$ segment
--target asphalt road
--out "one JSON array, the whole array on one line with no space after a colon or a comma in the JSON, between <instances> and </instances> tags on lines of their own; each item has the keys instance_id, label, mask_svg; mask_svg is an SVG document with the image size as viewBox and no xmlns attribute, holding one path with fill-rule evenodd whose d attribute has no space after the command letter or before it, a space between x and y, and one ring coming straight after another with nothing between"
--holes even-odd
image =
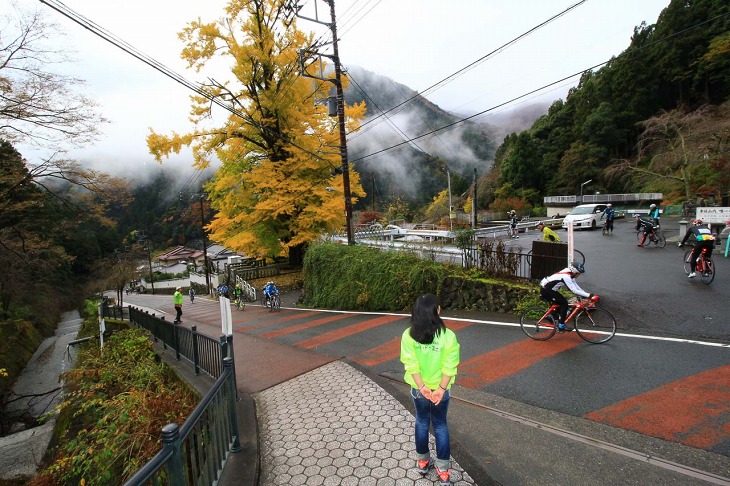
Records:
<instances>
[{"instance_id":1,"label":"asphalt road","mask_svg":"<svg viewBox=\"0 0 730 486\"><path fill-rule=\"evenodd\" d=\"M589 345L572 333L557 335L543 344L526 338L512 316L454 312L445 313L447 325L455 331L462 346L457 395L471 400L455 407L455 433L474 460L473 466L487 464L486 470L504 484L535 484L536 474L566 466L565 477L584 477L597 468L614 473L626 466L607 463L595 464L595 457L582 464L579 457L558 464L546 458L545 468L529 473L519 468L515 458L530 448L528 431L497 430L492 417L503 413L566 430L622 448L728 478L730 474L730 335L727 314L727 287L730 264L716 249L717 278L709 287L685 276L681 263L684 251L669 243L666 248L638 248L632 221L618 221L613 236L604 236L598 231L576 232L576 247L585 253L587 273L578 281L584 289L602 295L601 305L612 312L620 325L618 335L606 345ZM297 295L284 295L281 312L271 313L257 305L248 305L244 311L232 310L234 336L239 333L345 360L389 381L402 379L402 366L399 361L399 336L408 325L408 315L351 313L293 309ZM200 298L193 304L185 302L183 319L186 326L200 322L216 325L220 320L218 302ZM170 296L129 295L126 301L174 315ZM679 225L664 221L664 229L675 241ZM528 233L515 242L528 247L533 235ZM575 439L565 442L573 455L579 454ZM481 413L472 404L477 402L492 409ZM705 484L683 480L675 484ZM497 444L491 437L504 434Z\"/></svg>"},{"instance_id":2,"label":"asphalt road","mask_svg":"<svg viewBox=\"0 0 730 486\"><path fill-rule=\"evenodd\" d=\"M683 270L683 256L686 249L677 248L676 243L679 238L678 218L662 218L662 229L668 240L667 247L637 247L636 233L633 219L616 220L613 235L603 236L600 229L575 231L575 247L584 253L586 258L586 273L577 280L583 289L601 295L601 305L615 316L620 331L695 339L708 339L730 343L730 259L722 256L724 248L715 248L713 255L717 275L711 285L704 285L699 278L688 279ZM513 240L525 248L531 248L531 240L538 236L536 231L521 235L520 240ZM567 239L567 233L559 229L558 234L563 239Z\"/></svg>"}]
</instances>

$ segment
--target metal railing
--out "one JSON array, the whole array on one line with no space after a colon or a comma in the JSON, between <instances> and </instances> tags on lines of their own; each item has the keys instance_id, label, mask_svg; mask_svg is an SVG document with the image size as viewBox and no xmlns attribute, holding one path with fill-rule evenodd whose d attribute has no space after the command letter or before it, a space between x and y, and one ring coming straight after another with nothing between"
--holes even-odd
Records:
<instances>
[{"instance_id":1,"label":"metal railing","mask_svg":"<svg viewBox=\"0 0 730 486\"><path fill-rule=\"evenodd\" d=\"M196 375L202 371L214 378L218 378L222 372L222 358L228 356L233 357L232 336L222 336L218 340L198 332L195 325L190 329L174 324L152 314L130 306L129 311L130 320L136 325L150 331L155 341L161 341L165 350L168 346L173 349L176 355L176 359L184 358L193 364Z\"/></svg>"},{"instance_id":2,"label":"metal railing","mask_svg":"<svg viewBox=\"0 0 730 486\"><path fill-rule=\"evenodd\" d=\"M223 361L223 371L213 386L181 427L173 423L166 425L162 430L162 450L157 454L123 485L127 486L160 485L192 486L217 484L229 454L241 451L236 411L236 382L232 358L227 357Z\"/></svg>"},{"instance_id":3,"label":"metal railing","mask_svg":"<svg viewBox=\"0 0 730 486\"><path fill-rule=\"evenodd\" d=\"M102 318L109 318L123 320L129 320L129 308L127 307L106 304L101 306Z\"/></svg>"}]
</instances>

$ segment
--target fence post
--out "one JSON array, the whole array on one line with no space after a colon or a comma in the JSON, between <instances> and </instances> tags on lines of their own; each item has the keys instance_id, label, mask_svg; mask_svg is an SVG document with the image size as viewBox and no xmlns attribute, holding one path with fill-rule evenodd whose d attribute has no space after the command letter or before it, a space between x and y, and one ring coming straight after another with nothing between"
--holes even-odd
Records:
<instances>
[{"instance_id":1,"label":"fence post","mask_svg":"<svg viewBox=\"0 0 730 486\"><path fill-rule=\"evenodd\" d=\"M194 367L196 376L200 374L199 360L198 339L197 326L193 325L191 328L192 333L193 355Z\"/></svg>"},{"instance_id":2,"label":"fence post","mask_svg":"<svg viewBox=\"0 0 730 486\"><path fill-rule=\"evenodd\" d=\"M239 437L237 417L237 408L236 404L237 400L237 384L235 380L233 358L227 357L223 359L224 372L229 368L231 372L229 380L231 389L229 389L229 404L230 416L232 444L231 451L233 453L242 451L243 449L240 443Z\"/></svg>"},{"instance_id":3,"label":"fence post","mask_svg":"<svg viewBox=\"0 0 730 486\"><path fill-rule=\"evenodd\" d=\"M173 341L174 347L176 354L176 360L180 360L179 340L178 329L179 324L177 320L173 322Z\"/></svg>"},{"instance_id":4,"label":"fence post","mask_svg":"<svg viewBox=\"0 0 730 486\"><path fill-rule=\"evenodd\" d=\"M233 341L233 335L227 335L228 356L232 362L232 366L234 383L237 383L236 372L235 359ZM236 385L235 389L236 393L236 400L239 400L238 390Z\"/></svg>"},{"instance_id":5,"label":"fence post","mask_svg":"<svg viewBox=\"0 0 730 486\"><path fill-rule=\"evenodd\" d=\"M173 452L168 462L169 484L184 484L182 461L182 452L179 437L179 425L172 423L163 427L162 434L163 448L166 447L172 448Z\"/></svg>"},{"instance_id":6,"label":"fence post","mask_svg":"<svg viewBox=\"0 0 730 486\"><path fill-rule=\"evenodd\" d=\"M222 374L224 365L225 361L225 359L229 356L228 345L227 339L225 335L221 335L219 339L220 345L221 356L220 357L221 368L221 372Z\"/></svg>"}]
</instances>

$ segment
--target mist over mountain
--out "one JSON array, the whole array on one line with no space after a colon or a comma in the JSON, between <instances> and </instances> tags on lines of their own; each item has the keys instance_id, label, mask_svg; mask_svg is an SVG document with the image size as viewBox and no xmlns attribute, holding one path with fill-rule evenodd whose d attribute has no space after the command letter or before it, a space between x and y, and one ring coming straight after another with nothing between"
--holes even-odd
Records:
<instances>
[{"instance_id":1,"label":"mist over mountain","mask_svg":"<svg viewBox=\"0 0 730 486\"><path fill-rule=\"evenodd\" d=\"M475 168L479 177L484 175L492 166L496 149L507 134L527 128L540 116L547 112L547 104L531 106L525 109L490 116L490 123L460 122L464 117L443 110L405 85L357 66L348 66L347 73L350 83L345 93L345 101L349 104L366 102L367 111L361 130L348 136L349 159L361 176L363 185L368 195L357 206L371 208L373 194L377 204L399 197L416 204L427 203L448 185L446 171L450 171L453 192L463 192L471 183Z\"/></svg>"}]
</instances>

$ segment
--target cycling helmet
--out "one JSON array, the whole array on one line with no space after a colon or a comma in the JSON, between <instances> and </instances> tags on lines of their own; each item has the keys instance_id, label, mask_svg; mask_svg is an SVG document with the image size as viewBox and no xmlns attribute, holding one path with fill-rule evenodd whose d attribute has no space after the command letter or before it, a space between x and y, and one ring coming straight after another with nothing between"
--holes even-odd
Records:
<instances>
[{"instance_id":1,"label":"cycling helmet","mask_svg":"<svg viewBox=\"0 0 730 486\"><path fill-rule=\"evenodd\" d=\"M612 206L611 202L610 204L609 202L606 206L607 208L611 208Z\"/></svg>"},{"instance_id":2,"label":"cycling helmet","mask_svg":"<svg viewBox=\"0 0 730 486\"><path fill-rule=\"evenodd\" d=\"M650 209L654 209L656 208L656 204L651 204L650 207Z\"/></svg>"},{"instance_id":3,"label":"cycling helmet","mask_svg":"<svg viewBox=\"0 0 730 486\"><path fill-rule=\"evenodd\" d=\"M535 226L544 226L544 223L542 221L538 221L537 225Z\"/></svg>"},{"instance_id":4,"label":"cycling helmet","mask_svg":"<svg viewBox=\"0 0 730 486\"><path fill-rule=\"evenodd\" d=\"M585 269L583 264L579 262L573 262L570 266L569 268L572 273L585 273Z\"/></svg>"},{"instance_id":5,"label":"cycling helmet","mask_svg":"<svg viewBox=\"0 0 730 486\"><path fill-rule=\"evenodd\" d=\"M693 226L701 225L703 224L703 220L701 219L695 219L692 223Z\"/></svg>"}]
</instances>

